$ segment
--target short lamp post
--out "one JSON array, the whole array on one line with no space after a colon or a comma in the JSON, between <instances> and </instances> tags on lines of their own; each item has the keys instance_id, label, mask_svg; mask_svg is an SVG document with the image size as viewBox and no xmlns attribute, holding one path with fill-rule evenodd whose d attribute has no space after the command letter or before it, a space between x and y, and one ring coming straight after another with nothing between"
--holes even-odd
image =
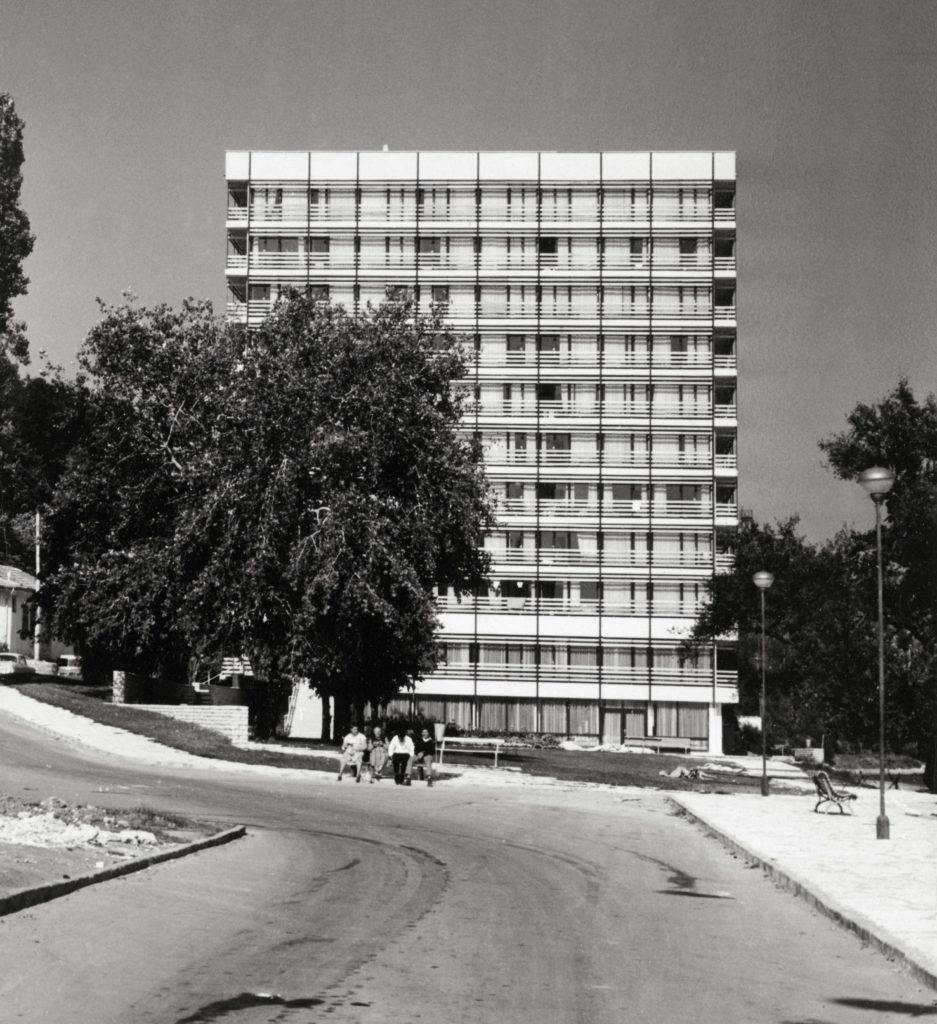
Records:
<instances>
[{"instance_id":1,"label":"short lamp post","mask_svg":"<svg viewBox=\"0 0 937 1024\"><path fill-rule=\"evenodd\" d=\"M876 525L878 619L879 756L879 775L880 809L876 824L876 839L890 839L890 825L885 808L885 685L884 662L883 581L883 568L881 530L881 509L886 495L892 488L895 478L891 470L881 467L873 467L862 472L857 480L870 496L875 505Z\"/></svg>"},{"instance_id":2,"label":"short lamp post","mask_svg":"<svg viewBox=\"0 0 937 1024\"><path fill-rule=\"evenodd\" d=\"M765 593L772 585L774 581L774 575L766 571L759 571L753 575L752 579L755 586L759 589L761 598L761 677L760 708L762 743L762 762L761 795L765 797L769 796L769 782L767 774L767 730L766 707L766 640L765 617Z\"/></svg>"}]
</instances>

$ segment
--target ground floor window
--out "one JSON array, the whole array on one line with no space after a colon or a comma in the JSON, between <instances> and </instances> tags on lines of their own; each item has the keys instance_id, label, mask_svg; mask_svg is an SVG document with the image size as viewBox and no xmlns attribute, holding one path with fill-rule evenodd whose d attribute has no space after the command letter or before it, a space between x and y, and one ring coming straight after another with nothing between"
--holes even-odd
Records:
<instances>
[{"instance_id":1,"label":"ground floor window","mask_svg":"<svg viewBox=\"0 0 937 1024\"><path fill-rule=\"evenodd\" d=\"M391 701L382 709L379 718L425 720L454 726L459 729L495 733L539 733L567 737L593 737L606 744L627 743L628 739L649 736L686 738L694 741L694 747L705 749L709 741L709 705L700 703L664 702L653 703L564 699L543 699L538 703L535 699L453 698L440 696L404 695Z\"/></svg>"},{"instance_id":2,"label":"ground floor window","mask_svg":"<svg viewBox=\"0 0 937 1024\"><path fill-rule=\"evenodd\" d=\"M684 737L692 739L707 739L709 732L709 712L708 705L670 702L658 702L656 706L656 735L663 737Z\"/></svg>"}]
</instances>

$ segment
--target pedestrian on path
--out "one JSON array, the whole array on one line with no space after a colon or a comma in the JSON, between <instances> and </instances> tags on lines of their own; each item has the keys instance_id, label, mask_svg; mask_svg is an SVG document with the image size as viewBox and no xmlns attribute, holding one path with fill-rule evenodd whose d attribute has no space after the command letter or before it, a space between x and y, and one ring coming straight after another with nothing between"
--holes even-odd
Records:
<instances>
[{"instance_id":1,"label":"pedestrian on path","mask_svg":"<svg viewBox=\"0 0 937 1024\"><path fill-rule=\"evenodd\" d=\"M388 757L388 749L380 727L373 727L373 737L369 745L369 782L373 784L375 780L380 780Z\"/></svg>"},{"instance_id":2,"label":"pedestrian on path","mask_svg":"<svg viewBox=\"0 0 937 1024\"><path fill-rule=\"evenodd\" d=\"M360 782L363 756L367 748L367 739L359 730L357 726L352 726L350 732L344 737L342 745L342 756L336 781L341 781L346 767L351 766L355 774L356 782Z\"/></svg>"},{"instance_id":3,"label":"pedestrian on path","mask_svg":"<svg viewBox=\"0 0 937 1024\"><path fill-rule=\"evenodd\" d=\"M421 779L425 776L428 787L432 787L434 780L434 766L436 750L436 743L427 729L423 729L420 738L415 745L414 768Z\"/></svg>"},{"instance_id":4,"label":"pedestrian on path","mask_svg":"<svg viewBox=\"0 0 937 1024\"><path fill-rule=\"evenodd\" d=\"M395 785L410 785L410 766L415 750L413 740L406 734L403 727L399 727L389 746L389 753L393 766Z\"/></svg>"}]
</instances>

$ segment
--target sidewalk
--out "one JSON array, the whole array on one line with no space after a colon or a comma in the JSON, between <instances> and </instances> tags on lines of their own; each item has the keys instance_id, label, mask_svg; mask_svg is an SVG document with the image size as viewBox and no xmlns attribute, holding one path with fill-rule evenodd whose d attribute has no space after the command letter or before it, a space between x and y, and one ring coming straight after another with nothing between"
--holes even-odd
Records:
<instances>
[{"instance_id":1,"label":"sidewalk","mask_svg":"<svg viewBox=\"0 0 937 1024\"><path fill-rule=\"evenodd\" d=\"M683 792L667 794L670 800L747 861L760 865L774 882L799 896L888 955L906 964L918 979L937 989L937 795L907 790L886 791L886 812L890 822L890 840L877 840L878 789L850 789L859 795L851 805L856 814L814 814L816 799L812 786L769 795L724 795Z\"/></svg>"},{"instance_id":2,"label":"sidewalk","mask_svg":"<svg viewBox=\"0 0 937 1024\"><path fill-rule=\"evenodd\" d=\"M884 952L906 964L920 980L937 989L937 796L905 789L886 792L886 808L891 824L891 839L876 840L875 820L878 812L878 790L859 788L859 799L851 803L855 815L814 814L814 786L797 770L773 763L770 774L784 777L770 797L734 793L730 795L670 791L666 797L738 854L762 867L773 881L804 899ZM158 765L174 765L200 769L329 778L332 774L214 761L166 748L152 741L33 700L0 685L0 712L15 715L49 732L95 748ZM517 772L472 769L453 782L464 784L570 788L581 784L525 776Z\"/></svg>"}]
</instances>

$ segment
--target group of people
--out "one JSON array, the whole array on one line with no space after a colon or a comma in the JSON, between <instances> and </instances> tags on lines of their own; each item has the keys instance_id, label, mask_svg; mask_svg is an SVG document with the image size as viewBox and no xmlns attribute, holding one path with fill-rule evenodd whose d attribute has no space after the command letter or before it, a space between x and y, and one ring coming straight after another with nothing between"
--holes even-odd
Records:
<instances>
[{"instance_id":1,"label":"group of people","mask_svg":"<svg viewBox=\"0 0 937 1024\"><path fill-rule=\"evenodd\" d=\"M341 781L347 768L351 768L357 783L367 774L370 784L380 780L387 764L391 763L395 784L409 786L414 775L425 779L428 787L434 784L435 772L436 744L428 729L423 729L420 738L416 740L414 731L399 727L388 745L379 726L374 728L370 739L356 726L352 726L342 743L342 752L337 781Z\"/></svg>"}]
</instances>

